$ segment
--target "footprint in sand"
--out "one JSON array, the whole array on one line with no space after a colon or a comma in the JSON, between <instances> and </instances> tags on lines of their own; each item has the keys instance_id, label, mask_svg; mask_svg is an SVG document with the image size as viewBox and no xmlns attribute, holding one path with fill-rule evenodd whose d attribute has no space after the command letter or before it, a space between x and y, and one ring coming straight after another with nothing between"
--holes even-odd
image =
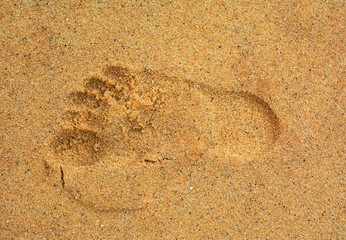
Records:
<instances>
[{"instance_id":1,"label":"footprint in sand","mask_svg":"<svg viewBox=\"0 0 346 240\"><path fill-rule=\"evenodd\" d=\"M143 208L152 201L153 193L164 185L174 167L191 165L199 159L210 159L210 156L220 154L231 162L233 158L243 159L263 153L274 143L279 134L279 120L268 104L257 96L247 92L237 92L214 88L175 77L171 77L149 70L136 71L120 66L106 66L99 75L92 76L86 80L83 88L70 94L70 110L63 115L64 123L51 145L53 154L46 164L52 174L59 177L63 188L76 200L85 206L102 211L131 210Z\"/></svg>"}]
</instances>

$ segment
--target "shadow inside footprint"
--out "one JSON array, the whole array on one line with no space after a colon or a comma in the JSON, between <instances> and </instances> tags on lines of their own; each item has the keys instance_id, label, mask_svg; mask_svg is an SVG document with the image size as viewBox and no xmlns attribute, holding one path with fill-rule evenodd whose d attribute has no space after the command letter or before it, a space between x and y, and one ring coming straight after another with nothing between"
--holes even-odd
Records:
<instances>
[{"instance_id":1,"label":"shadow inside footprint","mask_svg":"<svg viewBox=\"0 0 346 240\"><path fill-rule=\"evenodd\" d=\"M56 139L52 143L52 145L54 152L62 157L63 161L62 163L67 165L82 166L92 165L101 160L101 154L102 156L104 142L103 142L102 138L98 137L96 133L90 130L74 128L70 129L62 129L60 133Z\"/></svg>"},{"instance_id":2,"label":"shadow inside footprint","mask_svg":"<svg viewBox=\"0 0 346 240\"><path fill-rule=\"evenodd\" d=\"M174 170L167 178L161 171L164 167L178 165L187 167L199 159L221 154L231 164L233 158L244 159L248 156L254 156L265 153L278 137L280 130L279 121L275 113L265 101L248 92L237 92L214 88L186 80L167 76L151 70L133 71L121 66L106 66L98 76L93 76L87 79L83 91L78 91L70 95L72 102L71 108L65 115L66 124L52 143L53 151L58 156L54 161L49 161L49 165L63 173L63 187L77 200L83 205L102 211L134 209L140 209L150 202L155 192L164 186L164 182L174 177Z\"/></svg>"}]
</instances>

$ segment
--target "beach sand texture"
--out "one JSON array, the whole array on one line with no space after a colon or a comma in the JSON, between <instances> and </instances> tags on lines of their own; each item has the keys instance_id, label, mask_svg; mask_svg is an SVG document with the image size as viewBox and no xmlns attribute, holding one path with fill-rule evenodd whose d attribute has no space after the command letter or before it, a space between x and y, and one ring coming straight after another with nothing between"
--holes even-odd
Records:
<instances>
[{"instance_id":1,"label":"beach sand texture","mask_svg":"<svg viewBox=\"0 0 346 240\"><path fill-rule=\"evenodd\" d=\"M346 3L341 1L171 1L5 1L0 3L0 59L0 239L346 239L345 216L345 104L345 43Z\"/></svg>"}]
</instances>

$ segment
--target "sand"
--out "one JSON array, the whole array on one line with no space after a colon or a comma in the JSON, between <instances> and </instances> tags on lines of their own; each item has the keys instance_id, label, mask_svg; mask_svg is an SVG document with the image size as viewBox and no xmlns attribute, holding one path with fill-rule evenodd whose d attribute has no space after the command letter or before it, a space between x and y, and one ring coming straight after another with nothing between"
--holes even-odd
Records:
<instances>
[{"instance_id":1,"label":"sand","mask_svg":"<svg viewBox=\"0 0 346 240\"><path fill-rule=\"evenodd\" d=\"M345 38L346 7L344 1L239 1L121 1L117 2L95 1L5 1L0 4L1 31L0 64L0 239L345 239L345 139Z\"/></svg>"}]
</instances>

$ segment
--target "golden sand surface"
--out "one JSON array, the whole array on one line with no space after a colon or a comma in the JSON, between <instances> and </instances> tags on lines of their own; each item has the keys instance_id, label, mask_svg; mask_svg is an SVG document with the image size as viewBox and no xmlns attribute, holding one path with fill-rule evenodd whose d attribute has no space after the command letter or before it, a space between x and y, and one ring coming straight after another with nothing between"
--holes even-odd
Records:
<instances>
[{"instance_id":1,"label":"golden sand surface","mask_svg":"<svg viewBox=\"0 0 346 240\"><path fill-rule=\"evenodd\" d=\"M346 155L345 97L346 75L345 47L346 1L100 1L0 1L0 8L0 239L346 239L345 185Z\"/></svg>"}]
</instances>

